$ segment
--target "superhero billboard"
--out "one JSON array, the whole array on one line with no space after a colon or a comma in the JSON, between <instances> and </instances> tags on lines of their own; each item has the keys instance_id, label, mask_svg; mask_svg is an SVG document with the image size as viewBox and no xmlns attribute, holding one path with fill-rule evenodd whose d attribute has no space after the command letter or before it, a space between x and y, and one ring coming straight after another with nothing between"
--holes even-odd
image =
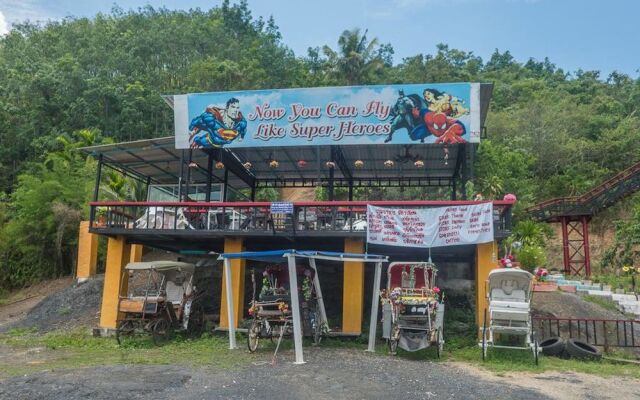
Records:
<instances>
[{"instance_id":1,"label":"superhero billboard","mask_svg":"<svg viewBox=\"0 0 640 400\"><path fill-rule=\"evenodd\" d=\"M448 84L415 84L267 90L189 94L174 96L176 148L253 147L318 145L408 144L419 143L477 143L480 139L480 83L452 83Z\"/></svg>"}]
</instances>

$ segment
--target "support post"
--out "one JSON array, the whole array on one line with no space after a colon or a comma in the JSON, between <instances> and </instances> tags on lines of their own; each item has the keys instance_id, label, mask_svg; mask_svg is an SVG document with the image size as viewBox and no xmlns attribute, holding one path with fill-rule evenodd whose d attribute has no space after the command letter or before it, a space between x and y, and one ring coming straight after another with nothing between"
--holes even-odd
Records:
<instances>
[{"instance_id":1,"label":"support post","mask_svg":"<svg viewBox=\"0 0 640 400\"><path fill-rule=\"evenodd\" d=\"M255 201L256 193L256 188L255 183L251 188L251 201L253 202Z\"/></svg>"},{"instance_id":2,"label":"support post","mask_svg":"<svg viewBox=\"0 0 640 400\"><path fill-rule=\"evenodd\" d=\"M220 314L220 327L224 328L233 325L237 329L238 323L242 320L244 309L245 266L247 260L241 259L235 259L231 261L231 275L229 276L223 273L223 282L226 282L227 278L231 279L233 291L233 296L230 301L227 295L226 283L223 283L222 288ZM242 252L244 249L242 238L226 237L224 243L224 253L235 253ZM234 310L234 315L233 324L228 320L228 309Z\"/></svg>"},{"instance_id":3,"label":"support post","mask_svg":"<svg viewBox=\"0 0 640 400\"><path fill-rule=\"evenodd\" d=\"M233 304L233 286L231 280L231 263L229 259L224 259L224 270L225 280L224 278L226 293L226 298L227 304ZM229 336L229 349L237 349L236 341L235 324L234 316L233 307L227 307L228 332Z\"/></svg>"},{"instance_id":4,"label":"support post","mask_svg":"<svg viewBox=\"0 0 640 400\"><path fill-rule=\"evenodd\" d=\"M107 255L100 320L100 327L104 329L115 329L118 317L118 310L119 296L126 294L127 290L128 276L123 274L125 265L128 263L130 256L130 247L126 242L125 238L122 237L108 238Z\"/></svg>"},{"instance_id":5,"label":"support post","mask_svg":"<svg viewBox=\"0 0 640 400\"><path fill-rule=\"evenodd\" d=\"M78 282L81 282L96 275L97 266L98 244L99 239L98 235L89 233L90 221L81 221L79 229L78 252L76 275Z\"/></svg>"},{"instance_id":6,"label":"support post","mask_svg":"<svg viewBox=\"0 0 640 400\"><path fill-rule=\"evenodd\" d=\"M370 322L368 347L367 351L371 352L375 352L376 331L377 327L378 313L380 291L381 271L382 263L378 261L375 265L375 271L372 295L372 300Z\"/></svg>"},{"instance_id":7,"label":"support post","mask_svg":"<svg viewBox=\"0 0 640 400\"><path fill-rule=\"evenodd\" d=\"M98 201L99 193L99 189L101 180L102 168L103 160L103 156L101 153L98 157L98 161L96 177L96 181L94 189L93 202Z\"/></svg>"},{"instance_id":8,"label":"support post","mask_svg":"<svg viewBox=\"0 0 640 400\"><path fill-rule=\"evenodd\" d=\"M350 179L349 182L348 195L348 199L349 201L353 201L353 179Z\"/></svg>"},{"instance_id":9,"label":"support post","mask_svg":"<svg viewBox=\"0 0 640 400\"><path fill-rule=\"evenodd\" d=\"M364 262L348 261L344 262L343 285L343 298L342 329L343 333L356 334L361 334L364 305ZM353 253L364 254L364 241L360 239L346 238L344 248L345 253Z\"/></svg>"},{"instance_id":10,"label":"support post","mask_svg":"<svg viewBox=\"0 0 640 400\"><path fill-rule=\"evenodd\" d=\"M497 245L495 242L489 242L487 243L477 244L476 251L476 323L479 328L483 324L484 311L487 307L487 282L490 271L496 267L496 260L494 260L494 251Z\"/></svg>"},{"instance_id":11,"label":"support post","mask_svg":"<svg viewBox=\"0 0 640 400\"><path fill-rule=\"evenodd\" d=\"M569 250L569 246L568 223L568 217L561 217L561 221L563 250L564 272L567 275L571 274L571 270Z\"/></svg>"},{"instance_id":12,"label":"support post","mask_svg":"<svg viewBox=\"0 0 640 400\"><path fill-rule=\"evenodd\" d=\"M143 253L143 248L144 246L140 244L133 244L132 246L131 244L130 255L130 262L140 262L142 261Z\"/></svg>"},{"instance_id":13,"label":"support post","mask_svg":"<svg viewBox=\"0 0 640 400\"><path fill-rule=\"evenodd\" d=\"M224 183L222 193L222 201L225 202L227 201L228 193L228 175L229 169L225 167L224 176Z\"/></svg>"},{"instance_id":14,"label":"support post","mask_svg":"<svg viewBox=\"0 0 640 400\"><path fill-rule=\"evenodd\" d=\"M316 293L318 305L323 323L328 324L324 302L320 284L315 259L313 258L309 258L309 262L310 266L314 271L314 277L313 282Z\"/></svg>"},{"instance_id":15,"label":"support post","mask_svg":"<svg viewBox=\"0 0 640 400\"><path fill-rule=\"evenodd\" d=\"M588 278L590 275L590 260L589 239L589 234L588 230L589 220L587 216L582 216L583 243L584 261L585 274Z\"/></svg>"},{"instance_id":16,"label":"support post","mask_svg":"<svg viewBox=\"0 0 640 400\"><path fill-rule=\"evenodd\" d=\"M189 193L190 187L189 189L191 177L191 171L192 167L191 167L193 151L192 149L189 149L188 162L187 174L185 187L185 191L184 195L186 200L189 201Z\"/></svg>"},{"instance_id":17,"label":"support post","mask_svg":"<svg viewBox=\"0 0 640 400\"><path fill-rule=\"evenodd\" d=\"M302 335L301 324L300 309L298 289L296 265L295 260L296 258L294 254L287 254L288 264L288 268L293 318L293 329L295 353L295 364L304 364L302 344Z\"/></svg>"}]
</instances>

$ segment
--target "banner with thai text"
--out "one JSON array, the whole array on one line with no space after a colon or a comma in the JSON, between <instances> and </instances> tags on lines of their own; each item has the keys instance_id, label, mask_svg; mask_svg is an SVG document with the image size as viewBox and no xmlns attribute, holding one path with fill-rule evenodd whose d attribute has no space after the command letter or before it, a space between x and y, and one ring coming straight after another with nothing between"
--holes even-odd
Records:
<instances>
[{"instance_id":1,"label":"banner with thai text","mask_svg":"<svg viewBox=\"0 0 640 400\"><path fill-rule=\"evenodd\" d=\"M176 148L251 147L318 145L449 143L480 142L480 83L453 83L449 84L414 84L290 89L203 93L173 96L175 122Z\"/></svg>"},{"instance_id":2,"label":"banner with thai text","mask_svg":"<svg viewBox=\"0 0 640 400\"><path fill-rule=\"evenodd\" d=\"M494 241L493 212L493 203L483 203L475 205L466 205L429 208L386 208L367 205L367 243L395 246L416 247L428 248L435 247L475 244Z\"/></svg>"}]
</instances>

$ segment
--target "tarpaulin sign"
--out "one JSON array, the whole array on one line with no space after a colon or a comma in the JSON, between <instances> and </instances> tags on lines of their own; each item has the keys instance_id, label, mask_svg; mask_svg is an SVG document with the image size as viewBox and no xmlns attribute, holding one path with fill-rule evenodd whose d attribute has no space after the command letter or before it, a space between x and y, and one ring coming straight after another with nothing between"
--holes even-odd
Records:
<instances>
[{"instance_id":1,"label":"tarpaulin sign","mask_svg":"<svg viewBox=\"0 0 640 400\"><path fill-rule=\"evenodd\" d=\"M416 247L422 247L426 248L459 245L464 245L490 242L494 240L493 213L493 203L483 203L483 204L440 207L436 208L386 208L367 205L367 243L395 246Z\"/></svg>"},{"instance_id":2,"label":"tarpaulin sign","mask_svg":"<svg viewBox=\"0 0 640 400\"><path fill-rule=\"evenodd\" d=\"M283 214L293 214L293 203L287 202L273 202L275 203L271 203L271 205L270 210L272 214L280 213Z\"/></svg>"}]
</instances>

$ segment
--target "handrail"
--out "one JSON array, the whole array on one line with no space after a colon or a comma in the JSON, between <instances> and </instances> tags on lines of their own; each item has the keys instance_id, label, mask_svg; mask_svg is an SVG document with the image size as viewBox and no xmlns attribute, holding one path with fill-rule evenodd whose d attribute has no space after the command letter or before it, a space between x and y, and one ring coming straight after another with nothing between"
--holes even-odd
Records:
<instances>
[{"instance_id":1,"label":"handrail","mask_svg":"<svg viewBox=\"0 0 640 400\"><path fill-rule=\"evenodd\" d=\"M462 200L454 201L432 201L412 200L410 201L326 201L304 202L293 202L293 206L306 207L360 207L368 205L379 206L447 206L486 204L490 202L497 206L512 206L516 201L499 200L487 201L466 201ZM171 202L135 202L125 201L121 202L113 201L93 201L88 204L91 206L143 206L166 207L174 207L176 206L185 207L270 207L273 202Z\"/></svg>"}]
</instances>

